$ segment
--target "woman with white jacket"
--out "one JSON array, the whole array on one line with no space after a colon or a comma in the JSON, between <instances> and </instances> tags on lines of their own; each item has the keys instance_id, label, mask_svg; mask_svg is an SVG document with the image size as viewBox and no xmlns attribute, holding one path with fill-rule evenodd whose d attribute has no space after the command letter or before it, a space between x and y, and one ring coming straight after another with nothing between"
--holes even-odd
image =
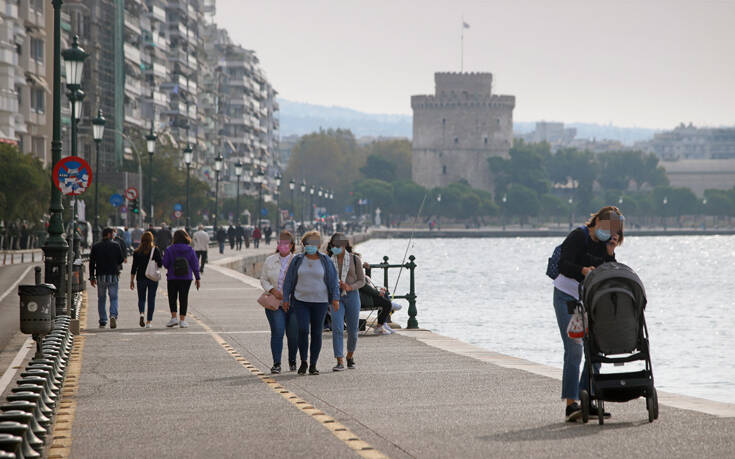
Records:
<instances>
[{"instance_id":1,"label":"woman with white jacket","mask_svg":"<svg viewBox=\"0 0 735 459\"><path fill-rule=\"evenodd\" d=\"M283 338L285 333L287 338L289 371L296 371L296 360L298 341L298 324L296 314L292 309L284 308L283 301L283 283L295 249L295 240L293 235L287 231L280 232L276 253L268 257L264 263L261 273L260 280L262 288L281 301L281 306L276 310L264 309L271 329L271 338L270 343L274 363L270 373L277 374L281 372L281 359L283 347Z\"/></svg>"}]
</instances>

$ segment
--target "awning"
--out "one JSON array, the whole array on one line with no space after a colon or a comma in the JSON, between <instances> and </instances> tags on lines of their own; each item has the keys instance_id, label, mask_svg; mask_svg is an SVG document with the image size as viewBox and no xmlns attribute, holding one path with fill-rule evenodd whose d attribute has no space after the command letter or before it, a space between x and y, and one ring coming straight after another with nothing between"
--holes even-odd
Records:
<instances>
[{"instance_id":1,"label":"awning","mask_svg":"<svg viewBox=\"0 0 735 459\"><path fill-rule=\"evenodd\" d=\"M42 87L47 94L52 95L51 90L50 90L44 77L42 76L38 76L26 70L25 74L26 80L31 82L33 85Z\"/></svg>"}]
</instances>

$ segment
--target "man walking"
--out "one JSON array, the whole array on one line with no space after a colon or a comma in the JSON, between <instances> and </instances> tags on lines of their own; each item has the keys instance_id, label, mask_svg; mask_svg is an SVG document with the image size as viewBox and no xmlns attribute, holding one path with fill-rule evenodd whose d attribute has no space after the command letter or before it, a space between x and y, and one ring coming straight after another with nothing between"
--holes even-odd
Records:
<instances>
[{"instance_id":1,"label":"man walking","mask_svg":"<svg viewBox=\"0 0 735 459\"><path fill-rule=\"evenodd\" d=\"M155 241L157 246L163 251L165 251L167 247L171 245L172 241L172 235L171 231L169 227L167 227L166 223L162 223L162 227L155 235Z\"/></svg>"},{"instance_id":2,"label":"man walking","mask_svg":"<svg viewBox=\"0 0 735 459\"><path fill-rule=\"evenodd\" d=\"M108 318L106 306L107 295L110 299L110 328L116 328L118 313L118 283L119 267L124 261L120 245L113 240L114 229L110 228L104 228L102 235L104 239L93 246L90 253L89 268L90 282L91 286L98 289L98 300L99 328L105 328Z\"/></svg>"},{"instance_id":3,"label":"man walking","mask_svg":"<svg viewBox=\"0 0 735 459\"><path fill-rule=\"evenodd\" d=\"M238 223L235 229L236 241L236 247L238 251L242 250L243 239L245 232L245 231L243 227L240 223Z\"/></svg>"},{"instance_id":4,"label":"man walking","mask_svg":"<svg viewBox=\"0 0 735 459\"><path fill-rule=\"evenodd\" d=\"M200 270L200 273L203 273L205 263L207 262L207 258L209 242L209 237L208 233L204 230L203 225L200 224L197 231L193 234L193 247L198 258Z\"/></svg>"},{"instance_id":5,"label":"man walking","mask_svg":"<svg viewBox=\"0 0 735 459\"><path fill-rule=\"evenodd\" d=\"M216 231L216 239L218 243L219 247L219 251L222 255L224 252L226 237L226 232L223 227L219 227Z\"/></svg>"}]
</instances>

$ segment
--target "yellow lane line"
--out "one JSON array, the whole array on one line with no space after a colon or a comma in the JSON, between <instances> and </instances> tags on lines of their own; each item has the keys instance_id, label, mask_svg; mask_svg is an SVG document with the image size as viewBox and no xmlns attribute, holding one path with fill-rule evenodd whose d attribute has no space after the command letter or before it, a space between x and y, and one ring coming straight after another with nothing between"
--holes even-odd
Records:
<instances>
[{"instance_id":1,"label":"yellow lane line","mask_svg":"<svg viewBox=\"0 0 735 459\"><path fill-rule=\"evenodd\" d=\"M226 351L240 364L252 374L257 377L273 391L281 396L302 412L310 417L320 424L360 456L367 459L387 458L387 456L373 447L368 443L362 440L345 426L332 417L307 402L286 388L276 380L265 374L239 354L229 343L191 312L188 317L199 323L222 348Z\"/></svg>"},{"instance_id":2,"label":"yellow lane line","mask_svg":"<svg viewBox=\"0 0 735 459\"><path fill-rule=\"evenodd\" d=\"M52 439L51 445L48 450L48 459L63 459L71 457L72 429L77 403L75 397L78 391L82 365L82 354L86 337L80 334L74 337L73 345L63 385L54 420ZM80 331L86 329L87 323L87 311L88 299L87 294L85 290L82 294L82 302L80 308Z\"/></svg>"}]
</instances>

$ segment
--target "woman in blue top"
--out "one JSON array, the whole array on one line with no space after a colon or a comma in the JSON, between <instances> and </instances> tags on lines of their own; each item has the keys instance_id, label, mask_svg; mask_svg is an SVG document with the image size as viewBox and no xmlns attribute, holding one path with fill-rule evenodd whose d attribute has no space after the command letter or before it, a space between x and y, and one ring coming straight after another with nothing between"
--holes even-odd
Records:
<instances>
[{"instance_id":1,"label":"woman in blue top","mask_svg":"<svg viewBox=\"0 0 735 459\"><path fill-rule=\"evenodd\" d=\"M304 253L297 254L293 259L286 274L283 285L283 310L288 311L289 307L293 306L297 316L299 330L298 337L298 345L301 358L301 365L298 370L298 375L305 375L308 366L309 374L314 375L320 374L316 367L321 348L323 325L328 306L331 302L333 310L339 310L339 286L335 267L330 258L318 251L321 244L321 237L318 231L310 231L303 236L301 241L304 247ZM310 360L307 366L307 358L309 347L309 334L311 330Z\"/></svg>"}]
</instances>

